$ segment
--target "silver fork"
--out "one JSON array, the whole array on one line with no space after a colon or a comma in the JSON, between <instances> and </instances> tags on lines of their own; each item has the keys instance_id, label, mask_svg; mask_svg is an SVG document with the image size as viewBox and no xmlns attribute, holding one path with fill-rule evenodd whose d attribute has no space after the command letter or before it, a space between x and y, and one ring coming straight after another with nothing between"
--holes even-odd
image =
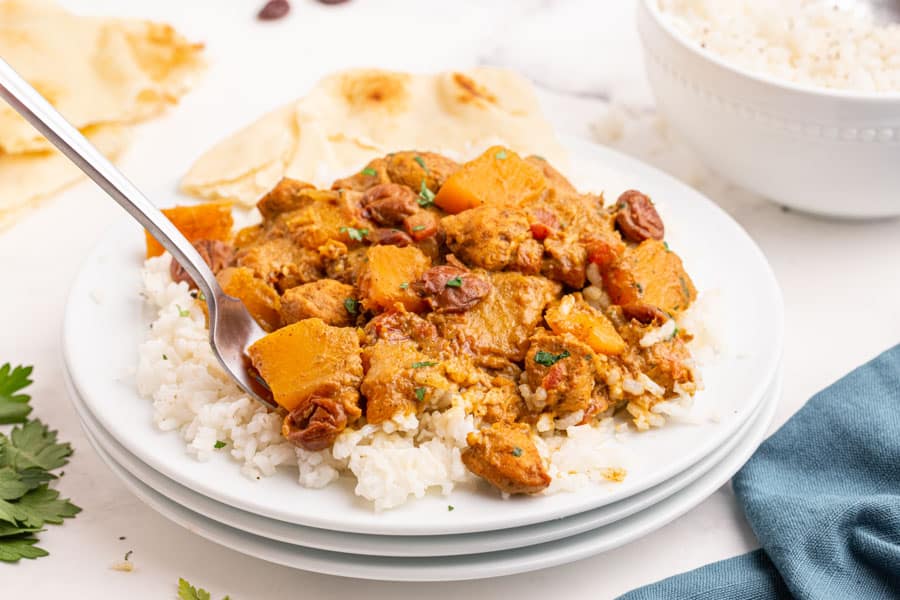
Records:
<instances>
[{"instance_id":1,"label":"silver fork","mask_svg":"<svg viewBox=\"0 0 900 600\"><path fill-rule=\"evenodd\" d=\"M186 270L197 284L206 299L209 315L210 344L214 353L224 369L247 394L269 408L278 408L270 392L251 372L245 350L251 343L266 335L239 300L224 293L211 270L193 246L180 232L143 194L29 84L0 57L0 96L156 238Z\"/></svg>"}]
</instances>

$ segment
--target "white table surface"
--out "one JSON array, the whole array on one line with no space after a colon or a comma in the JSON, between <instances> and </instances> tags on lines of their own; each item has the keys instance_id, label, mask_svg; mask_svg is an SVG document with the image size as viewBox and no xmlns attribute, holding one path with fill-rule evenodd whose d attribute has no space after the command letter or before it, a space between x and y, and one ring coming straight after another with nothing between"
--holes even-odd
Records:
<instances>
[{"instance_id":1,"label":"white table surface","mask_svg":"<svg viewBox=\"0 0 900 600\"><path fill-rule=\"evenodd\" d=\"M339 67L369 65L422 71L490 63L520 68L539 85L548 115L562 133L602 139L674 173L709 194L749 231L767 255L783 288L786 307L785 391L773 430L821 388L900 340L900 221L842 223L789 212L711 176L654 116L632 19L633 1L537 0L519 2L355 0L344 6L323 7L310 0L295 0L291 19L265 26L254 21L258 0L69 0L64 3L80 12L150 17L171 22L193 38L207 41L211 68L192 94L163 118L141 127L120 166L161 205L176 201L175 182L191 161L215 140L269 108L302 94L320 76ZM129 494L90 449L64 390L58 338L67 289L81 261L102 231L125 214L87 182L52 200L0 236L0 362L35 364L34 414L60 430L61 438L72 441L77 451L59 487L85 510L75 519L39 535L50 557L0 567L4 598L129 598L133 600L174 598L179 576L234 600L288 598L444 599L457 597L574 598L608 598L646 583L755 548L757 542L726 486L688 514L647 537L608 553L558 568L498 579L440 584L391 584L315 575L272 565L207 542L159 516ZM109 568L131 549L135 571L126 574Z\"/></svg>"}]
</instances>

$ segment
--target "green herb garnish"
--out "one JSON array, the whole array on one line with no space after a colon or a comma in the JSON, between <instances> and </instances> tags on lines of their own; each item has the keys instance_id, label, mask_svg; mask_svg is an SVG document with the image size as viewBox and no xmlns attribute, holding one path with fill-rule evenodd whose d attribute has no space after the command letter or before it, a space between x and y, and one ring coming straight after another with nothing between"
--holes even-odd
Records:
<instances>
[{"instance_id":1,"label":"green herb garnish","mask_svg":"<svg viewBox=\"0 0 900 600\"><path fill-rule=\"evenodd\" d=\"M162 354L162 359L164 360L168 360L168 358L166 354Z\"/></svg>"},{"instance_id":2,"label":"green herb garnish","mask_svg":"<svg viewBox=\"0 0 900 600\"><path fill-rule=\"evenodd\" d=\"M689 288L683 276L679 276L679 281L682 292L686 299L691 300L691 293Z\"/></svg>"},{"instance_id":3,"label":"green herb garnish","mask_svg":"<svg viewBox=\"0 0 900 600\"><path fill-rule=\"evenodd\" d=\"M561 360L570 356L569 350L565 350L559 354L555 354L543 350L536 352L534 357L534 361L539 364L546 366L551 366Z\"/></svg>"},{"instance_id":4,"label":"green herb garnish","mask_svg":"<svg viewBox=\"0 0 900 600\"><path fill-rule=\"evenodd\" d=\"M663 244L667 252L671 252L671 250L669 246L667 241L664 241Z\"/></svg>"},{"instance_id":5,"label":"green herb garnish","mask_svg":"<svg viewBox=\"0 0 900 600\"><path fill-rule=\"evenodd\" d=\"M415 395L418 401L423 401L427 390L426 389L425 387L417 387L415 390Z\"/></svg>"},{"instance_id":6,"label":"green herb garnish","mask_svg":"<svg viewBox=\"0 0 900 600\"><path fill-rule=\"evenodd\" d=\"M424 225L417 225L412 228L412 231L421 231L425 229L427 227Z\"/></svg>"},{"instance_id":7,"label":"green herb garnish","mask_svg":"<svg viewBox=\"0 0 900 600\"><path fill-rule=\"evenodd\" d=\"M339 229L339 233L347 233L348 237L353 240L358 241L362 241L364 237L368 235L369 231L367 228L357 228L344 226Z\"/></svg>"},{"instance_id":8,"label":"green herb garnish","mask_svg":"<svg viewBox=\"0 0 900 600\"><path fill-rule=\"evenodd\" d=\"M377 171L370 167L369 167L362 169L361 174L372 177L377 176Z\"/></svg>"},{"instance_id":9,"label":"green herb garnish","mask_svg":"<svg viewBox=\"0 0 900 600\"><path fill-rule=\"evenodd\" d=\"M411 368L418 369L418 368L435 366L438 362L430 361L419 361L421 362L416 362L412 363Z\"/></svg>"},{"instance_id":10,"label":"green herb garnish","mask_svg":"<svg viewBox=\"0 0 900 600\"><path fill-rule=\"evenodd\" d=\"M462 286L462 280L460 276L455 276L447 281L445 285L447 287L453 287L458 288Z\"/></svg>"},{"instance_id":11,"label":"green herb garnish","mask_svg":"<svg viewBox=\"0 0 900 600\"><path fill-rule=\"evenodd\" d=\"M20 366L13 369L8 363L0 368L0 424L25 423L13 428L9 435L0 432L0 561L15 562L23 558L33 559L49 555L44 549L34 546L38 541L34 534L41 532L46 524L61 524L65 518L74 517L81 509L46 485L58 477L50 471L62 468L73 451L68 443L58 443L56 434L38 420L28 420L30 396L18 393L33 382L28 378L33 368Z\"/></svg>"},{"instance_id":12,"label":"green herb garnish","mask_svg":"<svg viewBox=\"0 0 900 600\"><path fill-rule=\"evenodd\" d=\"M211 600L211 594L203 588L196 588L184 579L179 577L178 588L178 600ZM226 595L222 600L230 600L230 597Z\"/></svg>"},{"instance_id":13,"label":"green herb garnish","mask_svg":"<svg viewBox=\"0 0 900 600\"><path fill-rule=\"evenodd\" d=\"M227 444L227 443L221 440L217 440L214 445L214 449L219 449L224 448Z\"/></svg>"},{"instance_id":14,"label":"green herb garnish","mask_svg":"<svg viewBox=\"0 0 900 600\"><path fill-rule=\"evenodd\" d=\"M453 505L448 505L447 508L448 512L451 512L456 509L455 508Z\"/></svg>"},{"instance_id":15,"label":"green herb garnish","mask_svg":"<svg viewBox=\"0 0 900 600\"><path fill-rule=\"evenodd\" d=\"M190 317L190 311L188 310L183 309L180 305L176 304L176 308L178 309L179 315L181 317Z\"/></svg>"},{"instance_id":16,"label":"green herb garnish","mask_svg":"<svg viewBox=\"0 0 900 600\"><path fill-rule=\"evenodd\" d=\"M32 409L28 404L31 396L17 393L32 383L29 377L32 371L31 367L18 366L13 370L8 362L0 368L0 424L24 423Z\"/></svg>"},{"instance_id":17,"label":"green herb garnish","mask_svg":"<svg viewBox=\"0 0 900 600\"><path fill-rule=\"evenodd\" d=\"M343 303L346 310L349 314L354 315L358 314L358 300L349 297L344 299Z\"/></svg>"},{"instance_id":18,"label":"green herb garnish","mask_svg":"<svg viewBox=\"0 0 900 600\"><path fill-rule=\"evenodd\" d=\"M402 282L399 286L402 290L408 289L409 285L409 283L407 282Z\"/></svg>"},{"instance_id":19,"label":"green herb garnish","mask_svg":"<svg viewBox=\"0 0 900 600\"><path fill-rule=\"evenodd\" d=\"M514 447L512 451L513 456L518 457L522 456L523 450L519 447Z\"/></svg>"},{"instance_id":20,"label":"green herb garnish","mask_svg":"<svg viewBox=\"0 0 900 600\"><path fill-rule=\"evenodd\" d=\"M435 194L427 187L424 179L423 179L420 186L420 189L417 201L421 207L426 207L431 206L434 202L435 198Z\"/></svg>"},{"instance_id":21,"label":"green herb garnish","mask_svg":"<svg viewBox=\"0 0 900 600\"><path fill-rule=\"evenodd\" d=\"M636 282L634 282L633 285L638 291L639 293L643 293L643 287L640 283Z\"/></svg>"},{"instance_id":22,"label":"green herb garnish","mask_svg":"<svg viewBox=\"0 0 900 600\"><path fill-rule=\"evenodd\" d=\"M420 165L422 169L427 173L425 174L429 174L429 170L423 158L422 157L418 155L414 157L414 161Z\"/></svg>"},{"instance_id":23,"label":"green herb garnish","mask_svg":"<svg viewBox=\"0 0 900 600\"><path fill-rule=\"evenodd\" d=\"M506 151L501 149L495 153L495 158L499 160L505 160L508 156Z\"/></svg>"}]
</instances>

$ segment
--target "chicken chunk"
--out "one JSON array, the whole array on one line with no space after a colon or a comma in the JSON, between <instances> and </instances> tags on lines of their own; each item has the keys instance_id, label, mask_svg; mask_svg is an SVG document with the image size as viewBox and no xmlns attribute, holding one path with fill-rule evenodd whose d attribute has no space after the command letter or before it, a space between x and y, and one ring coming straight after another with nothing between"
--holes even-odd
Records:
<instances>
[{"instance_id":1,"label":"chicken chunk","mask_svg":"<svg viewBox=\"0 0 900 600\"><path fill-rule=\"evenodd\" d=\"M547 187L555 189L562 192L571 193L577 193L576 189L567 178L550 164L545 158L535 155L530 155L525 160L529 163L538 168L542 171L546 179Z\"/></svg>"},{"instance_id":2,"label":"chicken chunk","mask_svg":"<svg viewBox=\"0 0 900 600\"><path fill-rule=\"evenodd\" d=\"M455 255L468 265L494 271L499 271L509 268L516 269L519 247L533 239L529 222L525 212L517 209L490 205L486 205L442 218L441 224L446 236L446 244Z\"/></svg>"},{"instance_id":3,"label":"chicken chunk","mask_svg":"<svg viewBox=\"0 0 900 600\"><path fill-rule=\"evenodd\" d=\"M595 376L593 354L591 348L568 334L560 336L552 334L544 330L540 330L530 339L530 346L525 361L526 380L531 390L544 390L532 400L529 407L536 414L548 409L557 415L566 415L580 410L585 412L590 404L594 389Z\"/></svg>"},{"instance_id":4,"label":"chicken chunk","mask_svg":"<svg viewBox=\"0 0 900 600\"><path fill-rule=\"evenodd\" d=\"M349 326L353 325L359 312L355 295L355 289L351 286L332 279L322 279L289 289L283 295L281 301L281 315L282 321L285 325L309 318L320 318L327 324L333 326Z\"/></svg>"},{"instance_id":5,"label":"chicken chunk","mask_svg":"<svg viewBox=\"0 0 900 600\"><path fill-rule=\"evenodd\" d=\"M528 345L528 337L541 320L545 307L560 294L561 288L558 284L541 277L527 276L516 272L490 273L492 291L472 308L462 314L442 313L431 313L428 318L436 325L442 336L450 341L451 345L460 351L472 354L483 364L490 364L491 357L520 362L524 358Z\"/></svg>"},{"instance_id":6,"label":"chicken chunk","mask_svg":"<svg viewBox=\"0 0 900 600\"><path fill-rule=\"evenodd\" d=\"M459 164L452 160L439 154L428 152L405 151L389 154L386 158L386 172L392 182L406 186L417 192L420 190L423 180L430 191L437 193L444 182L451 174L459 168Z\"/></svg>"},{"instance_id":7,"label":"chicken chunk","mask_svg":"<svg viewBox=\"0 0 900 600\"><path fill-rule=\"evenodd\" d=\"M503 492L510 494L533 494L541 491L549 485L551 480L532 438L530 428L527 424L498 422L490 427L468 434L467 441L468 446L462 453L462 461L471 472L483 478Z\"/></svg>"},{"instance_id":8,"label":"chicken chunk","mask_svg":"<svg viewBox=\"0 0 900 600\"><path fill-rule=\"evenodd\" d=\"M362 169L358 172L348 177L336 180L332 186L332 190L346 190L363 192L370 188L380 184L390 183L390 179L387 174L386 161L382 158L376 158L371 161Z\"/></svg>"},{"instance_id":9,"label":"chicken chunk","mask_svg":"<svg viewBox=\"0 0 900 600\"><path fill-rule=\"evenodd\" d=\"M640 344L640 340L651 330L651 326L644 325L633 319L619 330L628 345L628 351L619 357L628 369L635 374L643 373L656 383L665 389L665 396L673 395L676 383L685 387L694 383L693 361L681 333L677 330L670 338L645 347Z\"/></svg>"},{"instance_id":10,"label":"chicken chunk","mask_svg":"<svg viewBox=\"0 0 900 600\"><path fill-rule=\"evenodd\" d=\"M526 406L517 389L515 381L506 377L498 376L491 381L492 386L484 395L480 402L475 406L474 414L481 417L484 423L506 422L511 423L517 421L522 414L526 413Z\"/></svg>"},{"instance_id":11,"label":"chicken chunk","mask_svg":"<svg viewBox=\"0 0 900 600\"><path fill-rule=\"evenodd\" d=\"M415 342L391 342L382 341L364 349L362 358L365 374L360 389L366 400L366 418L369 423L376 424L386 421L396 414L408 414L416 412L418 402L424 401L426 394L431 393L431 388L422 384L428 371L437 367L436 361L418 351Z\"/></svg>"},{"instance_id":12,"label":"chicken chunk","mask_svg":"<svg viewBox=\"0 0 900 600\"><path fill-rule=\"evenodd\" d=\"M302 208L312 202L315 195L315 187L308 183L284 177L278 184L258 201L257 207L265 222L280 214Z\"/></svg>"},{"instance_id":13,"label":"chicken chunk","mask_svg":"<svg viewBox=\"0 0 900 600\"><path fill-rule=\"evenodd\" d=\"M245 248L239 251L236 256L236 266L248 268L258 277L274 287L280 292L318 279L322 276L320 255L316 252L296 245L289 239L275 237Z\"/></svg>"},{"instance_id":14,"label":"chicken chunk","mask_svg":"<svg viewBox=\"0 0 900 600\"><path fill-rule=\"evenodd\" d=\"M360 203L362 194L358 192L348 191L319 191L315 192L313 201L299 209L279 215L271 225L271 229L284 237L288 237L299 246L314 250L325 244L330 240L338 240L350 247L354 247L361 244L369 231L375 228L375 224L364 216Z\"/></svg>"},{"instance_id":15,"label":"chicken chunk","mask_svg":"<svg viewBox=\"0 0 900 600\"><path fill-rule=\"evenodd\" d=\"M439 340L437 330L433 324L414 313L402 311L391 311L376 316L367 323L364 330L366 344L374 344L381 340L392 342L412 341L423 351L436 354L439 346Z\"/></svg>"}]
</instances>

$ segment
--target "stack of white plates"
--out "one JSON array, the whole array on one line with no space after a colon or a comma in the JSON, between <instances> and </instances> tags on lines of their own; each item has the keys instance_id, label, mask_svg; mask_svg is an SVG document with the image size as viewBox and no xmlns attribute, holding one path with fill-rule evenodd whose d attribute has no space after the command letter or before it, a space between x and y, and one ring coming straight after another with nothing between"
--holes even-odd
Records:
<instances>
[{"instance_id":1,"label":"stack of white plates","mask_svg":"<svg viewBox=\"0 0 900 600\"><path fill-rule=\"evenodd\" d=\"M569 141L574 179L584 188L617 193L631 186L649 192L666 220L668 243L679 252L710 305L709 329L695 333L714 338L715 355L703 368L705 388L698 396L695 423L679 422L630 438L631 465L624 482L547 495L504 500L486 486L461 487L448 496L430 495L381 514L353 495L351 481L341 481L323 490L302 489L288 470L258 481L244 477L226 452L202 463L189 456L178 433L159 431L153 424L151 402L137 394L132 376L148 319L139 293L143 232L127 223L113 230L92 253L74 284L67 308L63 344L72 399L95 450L130 490L158 512L199 535L255 557L304 570L345 576L400 581L435 581L499 576L549 567L607 551L650 532L688 511L728 481L758 447L771 421L779 396L783 319L780 292L763 254L733 220L696 192L641 163L588 143Z\"/></svg>"}]
</instances>

